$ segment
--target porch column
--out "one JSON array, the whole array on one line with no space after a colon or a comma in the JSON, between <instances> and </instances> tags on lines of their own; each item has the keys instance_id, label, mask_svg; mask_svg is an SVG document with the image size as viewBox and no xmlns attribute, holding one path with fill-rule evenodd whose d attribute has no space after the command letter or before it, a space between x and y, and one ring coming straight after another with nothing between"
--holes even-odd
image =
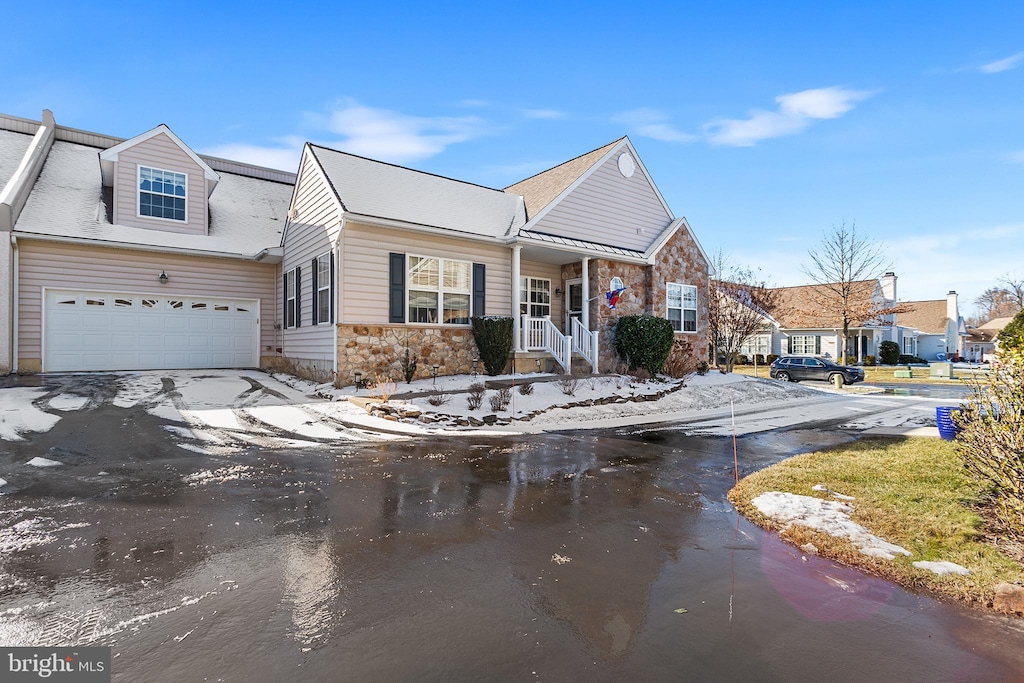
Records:
<instances>
[{"instance_id":1,"label":"porch column","mask_svg":"<svg viewBox=\"0 0 1024 683\"><path fill-rule=\"evenodd\" d=\"M864 342L862 338L863 336L863 330L858 330L857 337L857 360L858 364L863 363L863 348Z\"/></svg>"},{"instance_id":2,"label":"porch column","mask_svg":"<svg viewBox=\"0 0 1024 683\"><path fill-rule=\"evenodd\" d=\"M589 297L589 257L583 257L581 261L582 293L582 311L581 322L586 330L590 330L589 308L590 304Z\"/></svg>"},{"instance_id":3,"label":"porch column","mask_svg":"<svg viewBox=\"0 0 1024 683\"><path fill-rule=\"evenodd\" d=\"M512 271L511 275L512 283L512 302L514 326L514 344L513 348L514 352L522 352L522 332L520 312L520 271L521 245L513 245L512 250Z\"/></svg>"}]
</instances>

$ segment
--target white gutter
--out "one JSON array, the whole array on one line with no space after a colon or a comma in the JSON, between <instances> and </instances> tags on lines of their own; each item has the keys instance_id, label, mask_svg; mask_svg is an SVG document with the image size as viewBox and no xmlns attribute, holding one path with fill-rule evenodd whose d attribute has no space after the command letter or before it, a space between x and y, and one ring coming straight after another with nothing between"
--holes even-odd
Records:
<instances>
[{"instance_id":1,"label":"white gutter","mask_svg":"<svg viewBox=\"0 0 1024 683\"><path fill-rule=\"evenodd\" d=\"M13 298L12 350L11 369L12 373L17 374L18 370L18 364L19 348L18 344L19 332L19 303L20 297L19 292L20 276L19 278L20 262L16 235L11 234L10 238L13 252L13 284L12 288Z\"/></svg>"},{"instance_id":2,"label":"white gutter","mask_svg":"<svg viewBox=\"0 0 1024 683\"><path fill-rule=\"evenodd\" d=\"M251 261L258 260L259 253L250 255L227 252L209 251L158 245L144 245L133 243L116 242L105 240L50 235L17 231L11 235L17 235L24 239L68 244L83 245L139 251L180 254L184 255L217 258ZM268 249L269 254L273 254L274 249Z\"/></svg>"},{"instance_id":3,"label":"white gutter","mask_svg":"<svg viewBox=\"0 0 1024 683\"><path fill-rule=\"evenodd\" d=\"M500 245L508 243L503 237L482 235L451 229L425 225L398 220L364 215L351 212L345 212L346 220L353 222L374 226L407 230L485 242Z\"/></svg>"}]
</instances>

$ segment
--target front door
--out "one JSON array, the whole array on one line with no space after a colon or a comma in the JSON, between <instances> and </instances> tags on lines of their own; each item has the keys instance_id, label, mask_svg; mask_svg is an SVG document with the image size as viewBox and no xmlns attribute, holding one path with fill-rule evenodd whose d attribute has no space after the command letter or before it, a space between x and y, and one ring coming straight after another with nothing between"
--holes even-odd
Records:
<instances>
[{"instance_id":1,"label":"front door","mask_svg":"<svg viewBox=\"0 0 1024 683\"><path fill-rule=\"evenodd\" d=\"M572 318L578 319L582 318L583 306L583 294L582 279L575 279L566 281L565 300L566 321L565 332L572 335Z\"/></svg>"}]
</instances>

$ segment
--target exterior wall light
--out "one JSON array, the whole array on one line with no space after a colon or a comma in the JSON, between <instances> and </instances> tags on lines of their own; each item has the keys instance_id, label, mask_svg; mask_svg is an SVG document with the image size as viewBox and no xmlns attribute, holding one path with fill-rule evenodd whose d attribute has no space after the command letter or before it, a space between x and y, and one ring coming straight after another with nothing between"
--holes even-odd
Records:
<instances>
[{"instance_id":1,"label":"exterior wall light","mask_svg":"<svg viewBox=\"0 0 1024 683\"><path fill-rule=\"evenodd\" d=\"M158 281L162 284L166 284L168 282L169 278L165 271L162 270L158 277Z\"/></svg>"}]
</instances>

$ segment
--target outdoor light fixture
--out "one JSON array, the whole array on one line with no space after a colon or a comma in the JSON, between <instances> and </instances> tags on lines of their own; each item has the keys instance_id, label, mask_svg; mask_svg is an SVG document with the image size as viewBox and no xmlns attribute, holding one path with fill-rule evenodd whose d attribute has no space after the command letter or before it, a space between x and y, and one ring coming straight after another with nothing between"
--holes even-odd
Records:
<instances>
[{"instance_id":1,"label":"outdoor light fixture","mask_svg":"<svg viewBox=\"0 0 1024 683\"><path fill-rule=\"evenodd\" d=\"M475 378L478 373L479 359L477 356L472 359L472 373Z\"/></svg>"},{"instance_id":2,"label":"outdoor light fixture","mask_svg":"<svg viewBox=\"0 0 1024 683\"><path fill-rule=\"evenodd\" d=\"M359 388L361 388L362 381L362 377L363 373L357 369L354 373L354 381L357 392Z\"/></svg>"},{"instance_id":3,"label":"outdoor light fixture","mask_svg":"<svg viewBox=\"0 0 1024 683\"><path fill-rule=\"evenodd\" d=\"M158 281L162 284L166 284L167 283L169 279L165 271L161 271L161 272L158 277Z\"/></svg>"},{"instance_id":4,"label":"outdoor light fixture","mask_svg":"<svg viewBox=\"0 0 1024 683\"><path fill-rule=\"evenodd\" d=\"M436 385L436 379L438 372L439 368L439 364L436 363L432 365L432 383Z\"/></svg>"}]
</instances>

